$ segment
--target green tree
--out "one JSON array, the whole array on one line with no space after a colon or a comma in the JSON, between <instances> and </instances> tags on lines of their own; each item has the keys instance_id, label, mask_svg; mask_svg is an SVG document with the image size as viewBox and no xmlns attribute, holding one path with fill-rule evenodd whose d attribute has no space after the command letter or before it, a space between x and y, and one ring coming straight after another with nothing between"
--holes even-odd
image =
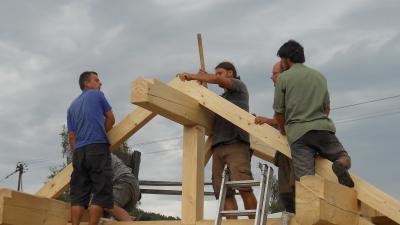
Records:
<instances>
[{"instance_id":1,"label":"green tree","mask_svg":"<svg viewBox=\"0 0 400 225\"><path fill-rule=\"evenodd\" d=\"M272 194L271 192L270 207L270 213L274 213L283 211L283 208L279 200L279 189L278 180L276 176L277 175L273 175L271 181L272 181L271 188Z\"/></svg>"},{"instance_id":2,"label":"green tree","mask_svg":"<svg viewBox=\"0 0 400 225\"><path fill-rule=\"evenodd\" d=\"M139 221L143 221L162 220L180 220L180 218L179 217L167 216L160 214L151 212L147 212L142 210L138 208L137 208L133 210L132 215Z\"/></svg>"}]
</instances>

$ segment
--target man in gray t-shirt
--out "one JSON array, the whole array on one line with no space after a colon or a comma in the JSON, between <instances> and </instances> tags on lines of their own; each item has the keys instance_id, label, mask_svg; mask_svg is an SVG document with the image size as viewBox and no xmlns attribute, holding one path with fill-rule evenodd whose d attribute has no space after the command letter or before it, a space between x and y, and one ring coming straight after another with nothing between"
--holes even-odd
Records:
<instances>
[{"instance_id":1,"label":"man in gray t-shirt","mask_svg":"<svg viewBox=\"0 0 400 225\"><path fill-rule=\"evenodd\" d=\"M250 146L249 135L248 133L221 117L216 115L213 126L213 138L212 149L213 153L212 174L212 181L215 196L218 200L221 184L222 173L225 165L227 165L230 171L230 176L231 180L253 180L250 163L251 155L249 147ZM199 74L193 75L187 73L179 74L180 80L195 80L203 82L217 84L224 89L222 97L243 109L249 112L249 95L246 86L237 75L236 70L233 64L229 62L222 62L215 67L215 75L209 74L201 70ZM243 200L246 209L256 209L257 205L257 201L250 186L245 188L239 188L239 192ZM238 208L233 190L228 190L225 201L224 209L229 210L234 210ZM235 216L230 216L227 218L238 218ZM254 216L249 216L249 218L254 218Z\"/></svg>"},{"instance_id":2,"label":"man in gray t-shirt","mask_svg":"<svg viewBox=\"0 0 400 225\"><path fill-rule=\"evenodd\" d=\"M134 175L131 168L127 166L126 164L115 155L111 153L111 164L113 177L112 182L113 187L114 203L114 208L106 211L119 221L132 221L132 220L129 214L135 207L137 202L140 198L140 191L137 178Z\"/></svg>"}]
</instances>

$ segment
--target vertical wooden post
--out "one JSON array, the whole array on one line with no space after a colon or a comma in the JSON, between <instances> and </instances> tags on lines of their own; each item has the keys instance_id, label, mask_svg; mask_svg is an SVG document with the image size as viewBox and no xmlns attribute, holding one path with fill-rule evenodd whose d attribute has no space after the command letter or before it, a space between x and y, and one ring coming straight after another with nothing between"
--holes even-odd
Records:
<instances>
[{"instance_id":1,"label":"vertical wooden post","mask_svg":"<svg viewBox=\"0 0 400 225\"><path fill-rule=\"evenodd\" d=\"M197 36L198 44L199 52L200 62L200 66L201 70L205 71L205 66L204 55L203 51L202 38L201 33L198 33Z\"/></svg>"},{"instance_id":2,"label":"vertical wooden post","mask_svg":"<svg viewBox=\"0 0 400 225\"><path fill-rule=\"evenodd\" d=\"M203 219L204 197L204 171L205 137L204 127L196 126L184 126L183 145L183 170L182 193L182 224L194 224L198 221Z\"/></svg>"}]
</instances>

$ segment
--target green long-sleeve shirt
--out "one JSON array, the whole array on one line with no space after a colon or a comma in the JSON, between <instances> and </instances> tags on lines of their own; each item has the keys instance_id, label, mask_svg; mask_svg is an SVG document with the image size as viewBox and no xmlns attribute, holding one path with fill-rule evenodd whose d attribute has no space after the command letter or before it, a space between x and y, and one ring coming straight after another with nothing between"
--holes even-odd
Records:
<instances>
[{"instance_id":1,"label":"green long-sleeve shirt","mask_svg":"<svg viewBox=\"0 0 400 225\"><path fill-rule=\"evenodd\" d=\"M273 107L275 112L284 114L285 121L285 126L288 142L291 144L309 131L314 130L325 130L333 132L336 132L335 126L325 113L325 110L330 104L327 82L324 76L316 70L309 68L302 64L294 64L291 68L280 75L276 83L274 101Z\"/></svg>"}]
</instances>

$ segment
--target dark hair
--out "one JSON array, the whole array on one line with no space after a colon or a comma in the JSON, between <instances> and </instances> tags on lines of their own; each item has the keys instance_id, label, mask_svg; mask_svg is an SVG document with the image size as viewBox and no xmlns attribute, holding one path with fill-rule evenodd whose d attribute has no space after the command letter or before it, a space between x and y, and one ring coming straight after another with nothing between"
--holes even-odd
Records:
<instances>
[{"instance_id":1,"label":"dark hair","mask_svg":"<svg viewBox=\"0 0 400 225\"><path fill-rule=\"evenodd\" d=\"M86 71L82 73L79 78L79 85L81 90L84 90L85 86L85 82L88 82L90 78L91 74L98 75L95 71Z\"/></svg>"},{"instance_id":2,"label":"dark hair","mask_svg":"<svg viewBox=\"0 0 400 225\"><path fill-rule=\"evenodd\" d=\"M305 61L304 50L302 46L297 42L294 40L289 40L281 46L277 53L277 55L281 58L286 58L290 59L293 63L304 63Z\"/></svg>"},{"instance_id":3,"label":"dark hair","mask_svg":"<svg viewBox=\"0 0 400 225\"><path fill-rule=\"evenodd\" d=\"M215 69L220 68L230 71L234 72L233 73L234 78L241 80L240 79L240 78L237 74L235 66L232 63L226 61L219 63L215 68Z\"/></svg>"}]
</instances>

